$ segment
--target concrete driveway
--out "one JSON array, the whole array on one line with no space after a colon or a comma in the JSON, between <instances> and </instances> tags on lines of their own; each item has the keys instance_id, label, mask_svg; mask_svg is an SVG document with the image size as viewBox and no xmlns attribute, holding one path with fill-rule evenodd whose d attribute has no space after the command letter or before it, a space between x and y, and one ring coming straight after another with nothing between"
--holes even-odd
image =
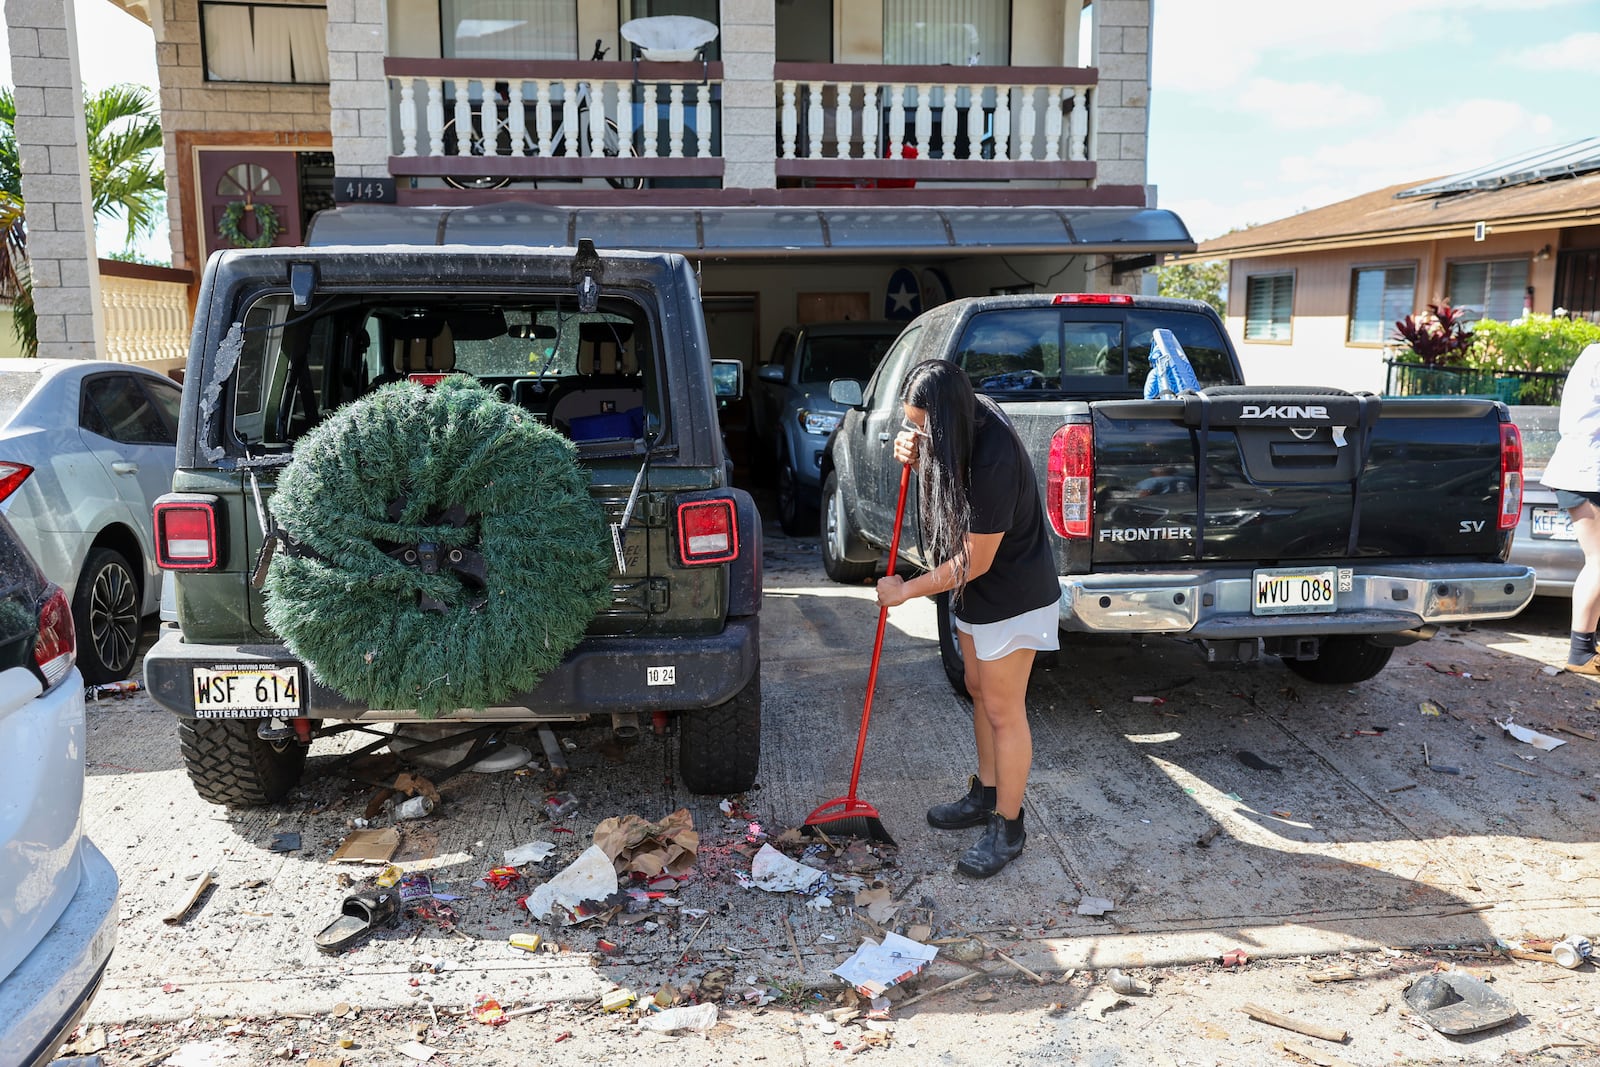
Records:
<instances>
[{"instance_id":1,"label":"concrete driveway","mask_svg":"<svg viewBox=\"0 0 1600 1067\"><path fill-rule=\"evenodd\" d=\"M883 926L943 943L939 960L907 989L925 990L980 969L992 974L889 1015L893 1043L862 1048L896 1062L1286 1063L1283 1039L1356 1063L1486 1059L1597 1037L1592 966L1576 973L1480 951L1500 939L1600 932L1596 682L1542 671L1565 653L1565 602L1539 605L1504 628L1454 631L1400 652L1377 680L1349 689L1311 686L1278 665L1215 670L1179 641L1075 640L1037 669L1030 697L1036 763L1027 798L1028 851L999 877L979 884L953 875L953 862L975 833L931 830L922 812L961 788L973 762L968 706L952 694L938 663L931 603L893 611L860 793L878 806L899 848L816 854L810 861L888 891ZM195 798L178 759L173 721L144 698L91 705L86 827L123 877L123 919L112 970L91 1012L109 1064L159 1064L175 1049L215 1040L247 1061L279 1046L333 1057L338 1033L358 1032L350 1063L402 1064L416 1024L438 1063L524 1063L666 1055L594 1002L611 988L724 987L716 1057L699 1045L672 1053L693 1062L823 1062L866 1040L861 1019L830 1035L805 1022L810 1013L838 1007L832 968L874 929L846 889L819 911L798 895L743 888L755 824L774 839L847 785L876 615L870 592L825 581L813 539L785 538L769 525L763 634L765 729L760 787L729 806L676 789L670 737L620 747L601 728L560 731L576 744L564 784L581 808L558 825L543 817L552 773L463 774L444 784L437 813L399 826L401 867L429 874L455 914L414 915L337 958L318 954L311 938L379 868L328 863L373 791L316 749L301 787L276 808L231 814ZM587 848L598 820L633 813L652 820L686 806L703 838L693 872L653 918L557 930L531 923L516 901ZM1449 961L1498 968L1501 990L1520 989L1521 1021L1473 1039L1448 1039L1416 1026L1395 1001L1407 978ZM1351 1030L1347 1043L1322 1043L1249 1020L1235 1009L1249 1000ZM512 845L550 840L556 852L508 889L473 887ZM1097 1006L1108 967L1138 975L1154 992L1103 1016ZM472 1023L469 1007L481 996L534 1009L501 1030ZM1510 717L1568 743L1548 753L1510 738L1492 720ZM206 871L216 881L180 923L162 922ZM1358 982L1307 982L1310 972L1342 954ZM563 951L518 952L506 937L534 929ZM1115 908L1100 918L1076 913L1082 897L1108 898ZM298 832L298 851L269 851L274 834ZM1224 970L1217 958L1242 948L1250 963ZM443 973L416 970L422 960L447 960Z\"/></svg>"}]
</instances>

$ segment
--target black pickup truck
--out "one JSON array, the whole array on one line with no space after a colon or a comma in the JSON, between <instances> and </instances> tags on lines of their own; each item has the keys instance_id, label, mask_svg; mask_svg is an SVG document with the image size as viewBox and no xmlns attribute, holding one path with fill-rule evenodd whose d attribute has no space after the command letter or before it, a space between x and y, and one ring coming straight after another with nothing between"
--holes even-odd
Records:
<instances>
[{"instance_id":1,"label":"black pickup truck","mask_svg":"<svg viewBox=\"0 0 1600 1067\"><path fill-rule=\"evenodd\" d=\"M272 558L269 510L298 457L327 452L316 432L361 408L370 423L384 395L437 395L457 386L483 396L483 424L532 423L561 436L570 475L595 504L593 526L613 563L595 587L600 610L580 620L581 638L535 686L444 713L464 730L599 720L626 737L652 722L677 725L681 781L695 793L741 791L757 778L760 744L761 523L749 494L730 486L717 420L718 399L742 389L738 362L710 360L696 277L680 255L596 251L585 242L579 249L412 246L295 248L217 253L206 265L183 392L174 492L156 504L158 560L169 571L163 630L144 663L150 695L174 714L186 768L201 797L233 808L272 803L294 784L315 739L380 723L416 728L425 717L414 703L378 703L326 683L325 666L296 655L272 623L272 568L306 547L333 558L342 546L313 544L317 530L301 528ZM404 500L368 523L364 560L373 541L416 542L423 569L439 553L417 541L419 530L475 540L487 565L466 599L436 607L392 593L373 608L368 586L412 582L379 551L371 576L343 567L349 601L323 607L331 631L362 631L372 669L443 650L451 669L474 674L463 627L534 570L524 552L491 558L487 545L508 514L468 515L448 531L446 518L400 519ZM449 429L396 420L381 455L345 455L340 462L369 480L397 455L417 469ZM508 619L524 659L550 639L536 618ZM539 479L562 474L552 467L504 509L516 515L540 510ZM462 429L464 471L487 469L473 430ZM406 489L448 503L466 490L445 481ZM276 608L291 616L298 605L283 591Z\"/></svg>"},{"instance_id":2,"label":"black pickup truck","mask_svg":"<svg viewBox=\"0 0 1600 1067\"><path fill-rule=\"evenodd\" d=\"M952 359L967 371L976 389L998 403L1030 449L1052 528L1061 589L1062 631L1175 635L1197 640L1211 662L1249 662L1271 653L1308 681L1346 685L1376 676L1396 648L1432 636L1442 624L1506 618L1520 611L1534 595L1534 571L1506 563L1521 505L1521 440L1502 403L1470 399L1385 399L1333 389L1244 385L1236 356L1217 313L1201 302L1114 294L1040 294L956 300L925 313L908 325L869 382L835 381L830 395L849 408L824 453L822 556L829 578L854 584L870 577L889 543L900 475L891 445L902 418L898 387L912 366L929 359ZM1154 332L1169 329L1193 366L1201 389L1145 400ZM965 686L947 603L940 601L939 630L944 667L959 691ZM933 566L921 553L915 504L908 504L900 551L914 566Z\"/></svg>"}]
</instances>

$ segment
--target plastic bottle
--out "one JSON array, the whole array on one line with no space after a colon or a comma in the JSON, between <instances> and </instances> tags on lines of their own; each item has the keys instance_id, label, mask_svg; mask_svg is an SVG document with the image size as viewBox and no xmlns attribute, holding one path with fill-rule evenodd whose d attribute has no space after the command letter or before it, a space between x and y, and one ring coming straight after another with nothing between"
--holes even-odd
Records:
<instances>
[{"instance_id":1,"label":"plastic bottle","mask_svg":"<svg viewBox=\"0 0 1600 1067\"><path fill-rule=\"evenodd\" d=\"M400 819L418 819L426 817L434 811L434 802L425 795L418 795L407 800L396 809L396 817Z\"/></svg>"}]
</instances>

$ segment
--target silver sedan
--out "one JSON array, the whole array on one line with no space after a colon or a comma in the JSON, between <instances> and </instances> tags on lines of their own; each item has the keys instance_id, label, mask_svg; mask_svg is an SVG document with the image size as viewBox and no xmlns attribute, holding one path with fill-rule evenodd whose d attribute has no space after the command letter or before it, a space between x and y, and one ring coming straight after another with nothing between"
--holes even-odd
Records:
<instances>
[{"instance_id":1,"label":"silver sedan","mask_svg":"<svg viewBox=\"0 0 1600 1067\"><path fill-rule=\"evenodd\" d=\"M1570 597L1574 580L1583 564L1583 555L1572 530L1568 514L1556 504L1554 492L1541 484L1543 469L1558 440L1558 407L1513 407L1513 419L1522 435L1524 452L1524 493L1510 561L1534 568L1536 572L1536 595Z\"/></svg>"}]
</instances>

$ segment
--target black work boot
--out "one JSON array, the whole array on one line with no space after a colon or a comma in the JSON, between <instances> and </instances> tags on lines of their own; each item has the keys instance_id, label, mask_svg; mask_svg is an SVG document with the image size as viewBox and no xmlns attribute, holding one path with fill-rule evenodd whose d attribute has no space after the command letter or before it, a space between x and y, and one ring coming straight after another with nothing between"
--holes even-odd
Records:
<instances>
[{"instance_id":1,"label":"black work boot","mask_svg":"<svg viewBox=\"0 0 1600 1067\"><path fill-rule=\"evenodd\" d=\"M1020 813L1013 832L1008 826L1008 819L996 812L988 814L986 830L982 838L963 855L956 865L957 872L976 878L986 878L995 875L1022 852L1026 839Z\"/></svg>"},{"instance_id":2,"label":"black work boot","mask_svg":"<svg viewBox=\"0 0 1600 1067\"><path fill-rule=\"evenodd\" d=\"M959 829L983 825L995 805L995 787L984 787L977 776L969 777L969 792L956 801L933 806L927 812L927 821L931 826L941 829Z\"/></svg>"}]
</instances>

